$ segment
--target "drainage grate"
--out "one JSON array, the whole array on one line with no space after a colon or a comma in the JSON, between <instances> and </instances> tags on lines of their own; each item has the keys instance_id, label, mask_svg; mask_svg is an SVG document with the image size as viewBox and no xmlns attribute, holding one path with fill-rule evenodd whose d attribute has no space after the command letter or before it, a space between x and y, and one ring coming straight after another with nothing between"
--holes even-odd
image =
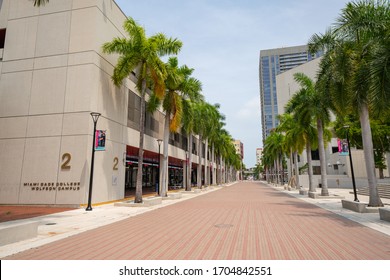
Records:
<instances>
[{"instance_id":1,"label":"drainage grate","mask_svg":"<svg viewBox=\"0 0 390 280\"><path fill-rule=\"evenodd\" d=\"M218 224L216 225L215 226L215 227L220 228L230 228L234 226L231 224Z\"/></svg>"},{"instance_id":2,"label":"drainage grate","mask_svg":"<svg viewBox=\"0 0 390 280\"><path fill-rule=\"evenodd\" d=\"M46 223L48 224L44 224L47 225L56 225L58 223Z\"/></svg>"}]
</instances>

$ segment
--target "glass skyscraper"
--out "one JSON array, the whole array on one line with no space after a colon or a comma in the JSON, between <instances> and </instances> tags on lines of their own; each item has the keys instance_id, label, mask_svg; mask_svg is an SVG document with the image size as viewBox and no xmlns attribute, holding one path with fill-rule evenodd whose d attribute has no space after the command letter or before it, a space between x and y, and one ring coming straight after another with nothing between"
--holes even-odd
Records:
<instances>
[{"instance_id":1,"label":"glass skyscraper","mask_svg":"<svg viewBox=\"0 0 390 280\"><path fill-rule=\"evenodd\" d=\"M318 57L320 53L312 55L308 52L307 44L302 46L298 46L265 50L260 51L259 69L260 91L262 126L262 131L263 143L273 128L275 128L278 124L277 116L278 114L278 108L276 88L276 75L282 73L307 62Z\"/></svg>"}]
</instances>

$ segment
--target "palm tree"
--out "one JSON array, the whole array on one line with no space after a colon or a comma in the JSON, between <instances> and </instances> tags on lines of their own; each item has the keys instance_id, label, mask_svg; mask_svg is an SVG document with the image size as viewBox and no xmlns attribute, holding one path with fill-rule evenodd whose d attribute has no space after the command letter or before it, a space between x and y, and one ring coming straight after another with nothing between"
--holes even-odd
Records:
<instances>
[{"instance_id":1,"label":"palm tree","mask_svg":"<svg viewBox=\"0 0 390 280\"><path fill-rule=\"evenodd\" d=\"M183 130L187 135L187 149L188 153L187 174L186 176L187 180L185 187L186 192L187 191L191 191L191 185L192 157L193 151L192 147L193 143L194 123L195 123L194 114L194 103L193 101L184 99L183 102L183 110L184 112L182 122L182 126Z\"/></svg>"},{"instance_id":2,"label":"palm tree","mask_svg":"<svg viewBox=\"0 0 390 280\"><path fill-rule=\"evenodd\" d=\"M278 116L279 120L279 124L275 131L279 132L283 132L285 135L285 140L286 150L291 151L290 162L293 157L294 159L294 163L295 183L298 188L300 188L299 175L298 154L301 154L303 152L305 145L305 140L303 136L303 132L304 130L300 124L295 120L292 114L284 114Z\"/></svg>"},{"instance_id":3,"label":"palm tree","mask_svg":"<svg viewBox=\"0 0 390 280\"><path fill-rule=\"evenodd\" d=\"M298 112L299 115L305 123L309 122L313 119L316 123L318 135L318 148L320 160L321 174L321 181L322 185L321 194L323 196L328 196L329 194L327 182L327 177L325 152L324 137L325 126L330 122L329 100L328 95L324 94L326 92L321 90L321 88L316 86L315 82L303 73L296 73L294 76L295 81L302 87L297 93L296 97L299 102L294 105L294 111Z\"/></svg>"},{"instance_id":4,"label":"palm tree","mask_svg":"<svg viewBox=\"0 0 390 280\"><path fill-rule=\"evenodd\" d=\"M316 188L313 181L313 177L312 158L311 153L312 149L316 148L318 140L317 131L313 124L312 119L309 114L305 113L305 108L301 108L301 104L308 104L307 100L308 98L306 89L302 89L293 95L293 96L288 102L285 107L285 113L292 114L294 119L301 128L301 135L304 140L307 158L308 169L309 183L309 192L315 192Z\"/></svg>"},{"instance_id":5,"label":"palm tree","mask_svg":"<svg viewBox=\"0 0 390 280\"><path fill-rule=\"evenodd\" d=\"M225 183L224 177L223 174L223 170L224 168L226 174L226 164L226 158L228 158L228 154L231 152L230 147L233 140L231 136L229 135L228 131L223 128L221 128L218 133L218 138L214 141L215 147L215 152L217 157L219 157L219 182L216 183L220 184Z\"/></svg>"},{"instance_id":6,"label":"palm tree","mask_svg":"<svg viewBox=\"0 0 390 280\"><path fill-rule=\"evenodd\" d=\"M216 184L216 172L214 171L214 167L217 163L217 159L216 158L218 146L220 142L221 137L225 130L223 128L225 124L224 122L225 120L225 116L220 113L219 110L220 106L219 104L215 104L212 108L213 114L214 117L210 120L209 125L209 129L211 133L209 137L210 141L211 149L212 174L212 180L211 184Z\"/></svg>"},{"instance_id":7,"label":"palm tree","mask_svg":"<svg viewBox=\"0 0 390 280\"><path fill-rule=\"evenodd\" d=\"M323 35L314 35L310 41L309 48L311 52L321 48L326 50L320 73L319 80L322 80L333 99L333 105L338 113L342 112L340 108L340 103L344 104L343 112L358 112L362 131L362 138L369 190L369 206L383 206L378 193L377 186L370 119L370 113L375 115L388 110L390 97L389 82L389 69L388 40L390 25L390 3L386 1L366 1L348 3L341 13L335 25ZM378 58L377 55L384 55Z\"/></svg>"},{"instance_id":8,"label":"palm tree","mask_svg":"<svg viewBox=\"0 0 390 280\"><path fill-rule=\"evenodd\" d=\"M273 156L267 151L266 147L264 147L262 157L262 161L265 172L266 181L269 183L273 182L272 181L272 172Z\"/></svg>"},{"instance_id":9,"label":"palm tree","mask_svg":"<svg viewBox=\"0 0 390 280\"><path fill-rule=\"evenodd\" d=\"M168 185L168 148L170 132L177 133L182 124L183 106L184 99L196 100L200 100L200 92L202 87L200 81L190 76L194 70L189 68L185 65L178 67L178 59L175 57L171 57L166 64L167 76L165 80L165 85L166 91L162 101L165 113L164 134L164 139L162 169L160 195L165 196L167 195ZM156 109L159 104L160 99L157 97L152 97L149 106L152 110Z\"/></svg>"},{"instance_id":10,"label":"palm tree","mask_svg":"<svg viewBox=\"0 0 390 280\"><path fill-rule=\"evenodd\" d=\"M194 103L194 121L195 119L194 126L194 133L198 135L198 156L197 179L197 187L202 189L202 162L203 142L207 137L207 132L208 134L207 127L208 117L210 116L209 109L209 104L204 101ZM206 166L207 151L205 149L205 158L204 163Z\"/></svg>"},{"instance_id":11,"label":"palm tree","mask_svg":"<svg viewBox=\"0 0 390 280\"><path fill-rule=\"evenodd\" d=\"M203 136L206 144L205 169L208 172L205 172L205 184L208 185L210 184L211 173L211 169L208 169L210 165L214 166L214 160L215 144L221 130L224 125L223 119L224 121L225 117L219 112L220 104L215 104L213 105L206 103L207 108L206 113L207 122L205 124L205 132L203 132ZM209 144L211 147L211 156L210 160L211 164L207 164L207 153Z\"/></svg>"},{"instance_id":12,"label":"palm tree","mask_svg":"<svg viewBox=\"0 0 390 280\"><path fill-rule=\"evenodd\" d=\"M241 156L237 154L233 143L233 139L230 137L225 140L229 141L226 144L224 157L225 163L225 172L227 176L227 181L230 182L237 179L235 175L236 175L236 171L241 169L242 167L242 163Z\"/></svg>"},{"instance_id":13,"label":"palm tree","mask_svg":"<svg viewBox=\"0 0 390 280\"><path fill-rule=\"evenodd\" d=\"M164 80L167 74L164 64L159 57L171 54L176 54L180 51L182 44L179 40L166 37L163 33L159 33L148 38L143 27L139 26L130 16L125 22L123 27L130 38L115 38L110 42L103 44L103 53L117 53L120 55L112 76L113 83L117 86L121 86L122 82L135 70L137 75L137 88L141 95L140 122L140 128L139 151L135 203L142 203L142 178L143 156L144 137L145 125L145 98L147 87L152 88L154 92L157 96L161 97L165 94Z\"/></svg>"},{"instance_id":14,"label":"palm tree","mask_svg":"<svg viewBox=\"0 0 390 280\"><path fill-rule=\"evenodd\" d=\"M49 2L49 0L34 0L34 6L38 6L36 7L42 6Z\"/></svg>"},{"instance_id":15,"label":"palm tree","mask_svg":"<svg viewBox=\"0 0 390 280\"><path fill-rule=\"evenodd\" d=\"M283 183L281 179L283 170L282 163L282 158L285 153L284 146L284 136L282 133L278 132L274 129L271 133L265 140L263 153L264 153L268 156L269 160L272 160L274 165L274 171L276 174L276 183L280 184L284 184Z\"/></svg>"},{"instance_id":16,"label":"palm tree","mask_svg":"<svg viewBox=\"0 0 390 280\"><path fill-rule=\"evenodd\" d=\"M257 163L254 170L254 176L255 180L259 180L260 178L260 174L262 174L264 170L262 165L259 163Z\"/></svg>"},{"instance_id":17,"label":"palm tree","mask_svg":"<svg viewBox=\"0 0 390 280\"><path fill-rule=\"evenodd\" d=\"M197 172L197 185L200 189L202 186L202 177L201 179L202 171L202 157L204 157L204 183L207 184L208 182L208 166L207 162L208 150L208 139L212 134L212 130L215 125L217 118L216 110L214 106L204 101L194 103L194 117L195 121L194 126L194 132L199 136L198 143L198 156L199 160ZM202 155L203 149L203 141L205 141L204 155Z\"/></svg>"}]
</instances>

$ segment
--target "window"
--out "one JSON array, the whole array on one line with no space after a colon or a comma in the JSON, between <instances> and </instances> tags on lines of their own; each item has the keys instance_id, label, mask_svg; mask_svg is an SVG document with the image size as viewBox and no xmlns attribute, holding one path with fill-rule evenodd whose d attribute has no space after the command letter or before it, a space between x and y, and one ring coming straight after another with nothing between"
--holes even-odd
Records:
<instances>
[{"instance_id":1,"label":"window","mask_svg":"<svg viewBox=\"0 0 390 280\"><path fill-rule=\"evenodd\" d=\"M5 44L6 30L7 29L0 29L0 49L3 49ZM1 6L1 2L0 4Z\"/></svg>"},{"instance_id":2,"label":"window","mask_svg":"<svg viewBox=\"0 0 390 280\"><path fill-rule=\"evenodd\" d=\"M313 151L311 151L312 160L320 160L319 155L319 151L317 150Z\"/></svg>"},{"instance_id":3,"label":"window","mask_svg":"<svg viewBox=\"0 0 390 280\"><path fill-rule=\"evenodd\" d=\"M140 119L140 113L141 97L140 97L133 92L129 90L128 101L128 121L134 125L131 127L135 128L139 129Z\"/></svg>"},{"instance_id":4,"label":"window","mask_svg":"<svg viewBox=\"0 0 390 280\"><path fill-rule=\"evenodd\" d=\"M313 175L320 175L321 173L321 167L319 166L313 166Z\"/></svg>"}]
</instances>

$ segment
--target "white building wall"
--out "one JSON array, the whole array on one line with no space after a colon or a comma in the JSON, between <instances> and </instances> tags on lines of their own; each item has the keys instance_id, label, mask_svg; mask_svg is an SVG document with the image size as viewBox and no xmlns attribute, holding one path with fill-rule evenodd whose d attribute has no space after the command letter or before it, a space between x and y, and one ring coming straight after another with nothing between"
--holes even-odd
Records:
<instances>
[{"instance_id":1,"label":"white building wall","mask_svg":"<svg viewBox=\"0 0 390 280\"><path fill-rule=\"evenodd\" d=\"M294 74L302 72L309 77L314 80L316 79L316 75L319 65L321 58L318 58L313 60L282 73L276 76L277 97L278 103L278 110L279 114L283 114L285 112L284 108L287 103L291 98L301 87L295 82L294 78Z\"/></svg>"},{"instance_id":2,"label":"white building wall","mask_svg":"<svg viewBox=\"0 0 390 280\"><path fill-rule=\"evenodd\" d=\"M127 126L128 90L138 94L133 81L127 78L121 88L115 87L111 80L111 75L117 60L117 55L107 55L102 53L101 45L115 37L126 35L122 27L126 17L113 0L50 0L50 3L40 8L34 7L32 2L27 0L4 0L0 13L0 28L7 28L5 46L0 53L0 204L39 204L76 205L87 204L91 158L93 124L90 112L101 112L97 125L97 130L106 130L106 151L95 151L94 175L92 203L105 202L124 198L126 146L139 147L139 132ZM157 139L145 134L144 150L158 153ZM169 157L185 160L185 151L169 144ZM198 156L192 155L192 161L198 164ZM162 129L155 137L162 138Z\"/></svg>"},{"instance_id":3,"label":"white building wall","mask_svg":"<svg viewBox=\"0 0 390 280\"><path fill-rule=\"evenodd\" d=\"M102 54L101 47L104 42L109 41L114 37L124 33L121 27L126 17L113 1L63 0L51 0L49 5L39 8L33 7L32 2L24 0L4 0L0 16L0 28L7 28L5 47L2 55L0 85L0 203L39 204L72 204L87 203L93 124L90 112L95 111L101 113L96 129L107 130L106 151L95 153L95 161L93 199L93 203L124 198L124 172L123 157L127 145L137 136L137 132L127 127L127 92L123 86L120 90L112 85L110 76L117 57ZM134 84L128 80L125 84L134 91Z\"/></svg>"}]
</instances>

